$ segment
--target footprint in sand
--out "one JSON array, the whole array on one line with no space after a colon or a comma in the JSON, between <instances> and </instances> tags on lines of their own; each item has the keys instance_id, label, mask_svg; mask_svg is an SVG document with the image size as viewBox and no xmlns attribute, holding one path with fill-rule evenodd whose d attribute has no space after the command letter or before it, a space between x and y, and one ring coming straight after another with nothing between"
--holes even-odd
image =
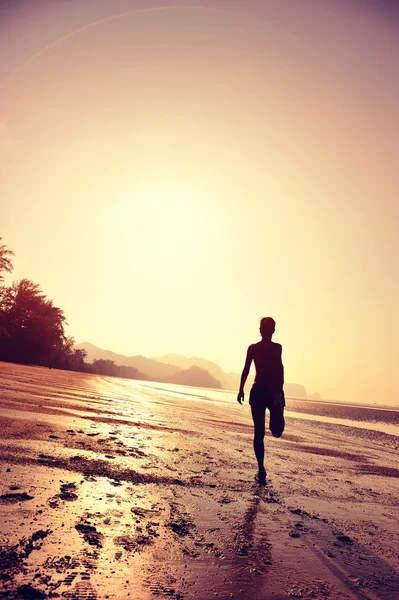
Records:
<instances>
[{"instance_id":1,"label":"footprint in sand","mask_svg":"<svg viewBox=\"0 0 399 600\"><path fill-rule=\"evenodd\" d=\"M86 522L87 523L79 523L75 525L75 529L81 534L86 542L91 545L100 548L104 545L102 544L104 537L103 533L98 532L95 526L93 526Z\"/></svg>"},{"instance_id":2,"label":"footprint in sand","mask_svg":"<svg viewBox=\"0 0 399 600\"><path fill-rule=\"evenodd\" d=\"M72 482L73 483L69 483L61 484L60 489L60 493L50 498L49 498L48 502L51 508L59 508L59 500L70 501L74 501L78 499L78 495L76 493L77 488L76 484Z\"/></svg>"},{"instance_id":3,"label":"footprint in sand","mask_svg":"<svg viewBox=\"0 0 399 600\"><path fill-rule=\"evenodd\" d=\"M139 532L139 534L135 536L130 536L128 535L115 537L113 541L115 545L123 547L125 551L130 552L140 551L146 546L153 544L153 533L143 533Z\"/></svg>"},{"instance_id":4,"label":"footprint in sand","mask_svg":"<svg viewBox=\"0 0 399 600\"><path fill-rule=\"evenodd\" d=\"M87 600L97 600L97 594L96 590L92 584L88 581L82 581L77 583L71 591L64 594L66 598L75 599L79 599L81 598Z\"/></svg>"},{"instance_id":5,"label":"footprint in sand","mask_svg":"<svg viewBox=\"0 0 399 600\"><path fill-rule=\"evenodd\" d=\"M62 484L59 496L60 499L68 501L74 501L78 499L78 495L74 492L78 489L77 488L76 484L72 482L73 483L70 483Z\"/></svg>"},{"instance_id":6,"label":"footprint in sand","mask_svg":"<svg viewBox=\"0 0 399 600\"><path fill-rule=\"evenodd\" d=\"M25 492L21 492L23 493L11 493L5 494L0 496L0 504L12 504L16 503L30 500L34 498L34 497Z\"/></svg>"}]
</instances>

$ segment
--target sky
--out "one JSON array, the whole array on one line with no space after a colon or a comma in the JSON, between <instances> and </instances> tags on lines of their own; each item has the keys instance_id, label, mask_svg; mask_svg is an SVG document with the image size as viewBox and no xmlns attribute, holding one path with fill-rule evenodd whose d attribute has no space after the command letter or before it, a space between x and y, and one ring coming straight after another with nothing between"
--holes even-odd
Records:
<instances>
[{"instance_id":1,"label":"sky","mask_svg":"<svg viewBox=\"0 0 399 600\"><path fill-rule=\"evenodd\" d=\"M399 405L396 369L399 328L398 175L399 16L394 3L334 0L205 0L189 1L65 0L1 1L0 10L0 237L15 253L13 279L32 278L67 316L69 335L122 354L158 356L172 352L211 359L228 371L241 371L248 345L259 340L259 318L271 315L277 322L274 339L282 344L286 381L302 384L327 399Z\"/></svg>"}]
</instances>

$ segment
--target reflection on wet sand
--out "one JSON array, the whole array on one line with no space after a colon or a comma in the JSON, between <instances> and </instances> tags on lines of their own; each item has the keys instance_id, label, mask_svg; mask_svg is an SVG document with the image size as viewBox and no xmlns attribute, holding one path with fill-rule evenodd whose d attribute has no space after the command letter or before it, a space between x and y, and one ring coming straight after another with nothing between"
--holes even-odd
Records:
<instances>
[{"instance_id":1,"label":"reflection on wet sand","mask_svg":"<svg viewBox=\"0 0 399 600\"><path fill-rule=\"evenodd\" d=\"M381 432L396 436L399 436L399 425L382 422L372 422L337 418L320 415L316 415L299 413L287 410L285 415L292 418L308 420L340 425Z\"/></svg>"},{"instance_id":2,"label":"reflection on wet sand","mask_svg":"<svg viewBox=\"0 0 399 600\"><path fill-rule=\"evenodd\" d=\"M398 437L309 419L287 418L287 434L280 440L267 437L268 485L262 488L253 482L252 432L249 411L223 398L199 400L202 390L194 390L198 400L190 400L188 388L171 389L169 395L160 386L108 378L0 363L0 412L2 416L0 509L1 513L0 586L4 597L129 598L147 599L161 597L180 599L235 598L374 598L392 600L398 585L397 465Z\"/></svg>"}]
</instances>

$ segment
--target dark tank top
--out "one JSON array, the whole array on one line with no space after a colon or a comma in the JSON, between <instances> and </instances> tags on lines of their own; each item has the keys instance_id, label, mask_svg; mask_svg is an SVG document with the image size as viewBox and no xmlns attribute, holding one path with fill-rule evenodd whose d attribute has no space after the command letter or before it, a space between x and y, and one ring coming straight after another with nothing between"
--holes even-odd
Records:
<instances>
[{"instance_id":1,"label":"dark tank top","mask_svg":"<svg viewBox=\"0 0 399 600\"><path fill-rule=\"evenodd\" d=\"M272 391L280 391L284 383L284 373L282 361L282 349L281 345L273 342L261 342L250 346L251 355L254 361L256 370L255 385L264 386L268 388Z\"/></svg>"}]
</instances>

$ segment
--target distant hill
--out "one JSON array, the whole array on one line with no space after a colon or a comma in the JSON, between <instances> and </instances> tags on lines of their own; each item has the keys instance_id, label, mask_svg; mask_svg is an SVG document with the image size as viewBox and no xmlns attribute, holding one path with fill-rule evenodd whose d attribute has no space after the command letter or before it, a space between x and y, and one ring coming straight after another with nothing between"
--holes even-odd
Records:
<instances>
[{"instance_id":1,"label":"distant hill","mask_svg":"<svg viewBox=\"0 0 399 600\"><path fill-rule=\"evenodd\" d=\"M197 357L188 358L182 355L172 353L159 357L148 358L140 355L129 357L99 348L87 342L83 342L74 347L86 349L87 359L90 363L95 359L113 360L118 365L124 365L134 367L151 379L168 383L178 383L200 387L209 387L219 389L238 390L240 382L240 374L223 372L219 365L208 360ZM306 388L302 385L294 383L285 383L284 388L287 397L309 398ZM248 393L254 379L254 374L250 373L245 387ZM313 395L319 398L318 394Z\"/></svg>"},{"instance_id":2,"label":"distant hill","mask_svg":"<svg viewBox=\"0 0 399 600\"><path fill-rule=\"evenodd\" d=\"M91 362L96 359L112 360L118 365L132 366L149 376L157 378L163 378L174 374L182 370L181 368L175 365L167 364L157 361L151 359L140 355L128 357L111 351L102 349L94 345L87 342L83 342L76 345L74 348L85 349L87 353L87 361Z\"/></svg>"},{"instance_id":3,"label":"distant hill","mask_svg":"<svg viewBox=\"0 0 399 600\"><path fill-rule=\"evenodd\" d=\"M186 370L183 370L163 379L164 382L170 383L174 383L199 387L208 387L218 389L222 389L222 385L220 381L215 378L206 370L196 366L192 366Z\"/></svg>"},{"instance_id":4,"label":"distant hill","mask_svg":"<svg viewBox=\"0 0 399 600\"><path fill-rule=\"evenodd\" d=\"M129 357L96 347L96 346L87 342L83 342L76 345L75 348L84 349L87 353L86 361L90 362L101 359L106 360L111 360L117 365L133 367L143 374L144 374L146 379L150 379L161 382L189 385L199 387L205 387L218 389L222 389L222 383L216 378L211 375L207 370L194 365L184 369L176 365L169 364L139 355Z\"/></svg>"},{"instance_id":5,"label":"distant hill","mask_svg":"<svg viewBox=\"0 0 399 600\"><path fill-rule=\"evenodd\" d=\"M176 354L170 354L159 357L153 357L153 360L178 366L183 369L188 369L194 366L197 366L208 371L212 376L221 382L223 389L232 390L237 390L240 383L240 375L233 373L225 373L219 365L208 360L197 357L188 358L182 355ZM253 375L249 375L248 380L247 387L253 384Z\"/></svg>"},{"instance_id":6,"label":"distant hill","mask_svg":"<svg viewBox=\"0 0 399 600\"><path fill-rule=\"evenodd\" d=\"M292 383L285 383L284 387L285 395L288 397L308 398L307 390L306 389L303 385Z\"/></svg>"},{"instance_id":7,"label":"distant hill","mask_svg":"<svg viewBox=\"0 0 399 600\"><path fill-rule=\"evenodd\" d=\"M215 363L199 357L194 357L188 358L182 355L176 354L169 354L159 357L153 357L153 360L162 363L174 365L184 370L190 369L193 367L199 367L207 371L216 379L221 383L223 388L229 389L229 375L223 372L220 366Z\"/></svg>"}]
</instances>

